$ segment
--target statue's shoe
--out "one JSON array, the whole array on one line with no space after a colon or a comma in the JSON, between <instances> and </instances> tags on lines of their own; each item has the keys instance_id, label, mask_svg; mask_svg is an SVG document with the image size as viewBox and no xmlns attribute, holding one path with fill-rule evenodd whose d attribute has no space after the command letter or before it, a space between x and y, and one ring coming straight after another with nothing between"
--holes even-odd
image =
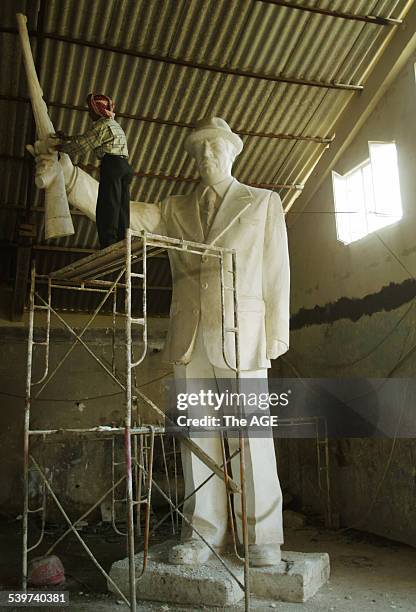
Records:
<instances>
[{"instance_id":1,"label":"statue's shoe","mask_svg":"<svg viewBox=\"0 0 416 612\"><path fill-rule=\"evenodd\" d=\"M212 552L203 541L192 539L172 547L169 552L169 563L176 565L196 565L205 563L212 556Z\"/></svg>"},{"instance_id":2,"label":"statue's shoe","mask_svg":"<svg viewBox=\"0 0 416 612\"><path fill-rule=\"evenodd\" d=\"M249 565L252 567L258 567L271 566L278 565L281 561L281 552L279 544L265 544L261 545L251 544L249 547Z\"/></svg>"}]
</instances>

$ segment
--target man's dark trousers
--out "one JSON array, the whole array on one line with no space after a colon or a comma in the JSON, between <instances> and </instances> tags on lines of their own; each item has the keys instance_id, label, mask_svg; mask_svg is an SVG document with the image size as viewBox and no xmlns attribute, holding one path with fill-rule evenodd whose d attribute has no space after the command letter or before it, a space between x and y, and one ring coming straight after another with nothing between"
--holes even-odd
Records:
<instances>
[{"instance_id":1,"label":"man's dark trousers","mask_svg":"<svg viewBox=\"0 0 416 612\"><path fill-rule=\"evenodd\" d=\"M99 240L100 244L100 248L104 248L125 238L125 233L130 224L130 193L129 186L133 174L132 169L126 158L119 156L106 154L102 159L100 171L100 178L96 211L96 221Z\"/></svg>"}]
</instances>

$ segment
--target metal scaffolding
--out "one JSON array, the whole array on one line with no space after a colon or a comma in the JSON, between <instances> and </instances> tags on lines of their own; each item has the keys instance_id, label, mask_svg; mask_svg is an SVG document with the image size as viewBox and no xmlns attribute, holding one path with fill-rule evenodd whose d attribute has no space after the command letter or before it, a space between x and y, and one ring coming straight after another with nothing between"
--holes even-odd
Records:
<instances>
[{"instance_id":1,"label":"metal scaffolding","mask_svg":"<svg viewBox=\"0 0 416 612\"><path fill-rule=\"evenodd\" d=\"M237 393L239 389L240 368L236 252L230 249L142 232L128 230L125 240L47 275L38 274L33 264L31 279L27 365L26 396L24 419L24 497L23 520L22 587L27 590L28 554L42 543L45 531L47 496L53 499L69 527L48 549L47 556L70 532L76 537L93 563L133 612L136 610L136 584L146 570L150 532L151 500L152 490L157 490L169 505L170 510L154 529L170 515L180 517L208 547L244 591L246 611L250 606L249 565L245 475L244 439L241 431L239 448L232 457L227 457L223 441L223 463L219 466L190 438L181 433L175 436L208 466L212 473L191 495L215 475L223 479L227 491L230 521L236 555L244 565L244 582L240 580L219 554L181 511L184 501L178 503L177 492L172 500L153 479L153 466L155 439L160 438L166 472L168 476L164 442L168 418L158 406L140 390L135 370L145 359L148 349L147 295L147 260L165 249L217 260L221 291L222 329L223 354L229 368L235 373ZM103 372L124 394L124 426L103 427L31 429L31 406L53 379L77 345L82 346L100 367ZM30 445L32 438L40 437L49 440L62 433L70 437L85 436L89 439L106 439L111 441L111 487L84 513L75 521L71 520L52 486L48 470L42 467L31 451ZM129 599L120 589L101 565L78 531L77 526L111 494L112 525L115 532L126 537L128 546L129 574ZM100 298L98 306L81 332L76 331L54 307L53 296L60 290L68 290L94 292ZM95 353L83 337L108 300L112 300L112 356L111 363ZM73 338L73 343L54 367L50 368L51 316L55 316ZM232 517L231 493L241 495L244 556L238 556L234 521ZM118 317L124 318L125 358L123 368L117 369L115 359L116 322ZM42 481L41 506L29 509L29 473L33 470ZM143 539L143 559L141 571L137 573L135 563L135 535L141 532L141 506L145 508ZM39 513L41 517L41 533L37 541L29 546L29 517L30 513ZM146 425L140 415L139 401L146 405L163 425ZM122 503L126 508L127 532L121 532L116 523L116 505ZM240 484L229 475L228 464L237 453L240 461ZM225 349L227 334L232 334L234 341L235 365L226 360ZM37 380L33 379L34 348L42 353L42 374ZM40 339L34 335L35 318L40 312L44 315L45 336ZM226 291L232 292L233 322L230 326L226 321ZM138 328L142 347L139 357L134 355L133 333ZM124 441L124 462L117 461L115 447L121 437ZM115 466L124 464L124 475L117 479ZM115 497L121 486L125 487L125 495L120 498ZM124 310L120 313L118 303L124 293Z\"/></svg>"},{"instance_id":2,"label":"metal scaffolding","mask_svg":"<svg viewBox=\"0 0 416 612\"><path fill-rule=\"evenodd\" d=\"M317 476L317 481L318 489L322 505L322 512L324 519L325 526L330 529L333 528L333 523L334 519L332 509L330 482L329 449L328 430L328 426L326 418L321 416L307 416L303 417L291 417L285 418L279 417L279 428L293 429L309 427L313 427L313 438L315 439Z\"/></svg>"}]
</instances>

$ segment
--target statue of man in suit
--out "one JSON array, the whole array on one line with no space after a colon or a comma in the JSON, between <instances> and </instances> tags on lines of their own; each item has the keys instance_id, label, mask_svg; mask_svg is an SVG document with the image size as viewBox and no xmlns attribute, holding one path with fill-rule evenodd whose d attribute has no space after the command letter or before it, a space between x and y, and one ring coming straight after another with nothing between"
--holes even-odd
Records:
<instances>
[{"instance_id":1,"label":"statue of man in suit","mask_svg":"<svg viewBox=\"0 0 416 612\"><path fill-rule=\"evenodd\" d=\"M289 349L289 262L285 221L279 196L272 191L247 186L238 182L231 173L234 160L244 147L242 141L222 118L212 117L198 123L185 142L186 151L195 159L200 175L200 182L194 192L185 195L171 196L159 203L131 202L131 228L236 250L241 380L267 391L267 370L271 362ZM165 356L174 368L175 378L180 379L188 392L221 389L221 380L235 377L235 371L228 366L235 364L233 334L227 334L225 345L226 362L223 355L220 280L217 260L208 256L200 256L169 250L173 282L173 292ZM280 561L280 546L283 541L282 518L282 497L277 471L273 439L271 435L263 438L255 436L245 439L247 507L250 563L257 566L274 565ZM224 482L215 476L185 502L183 513L214 547L223 548L227 536L227 503ZM98 183L63 156L62 162L69 201L94 220ZM205 562L212 553L185 522L181 542L170 550L170 562L180 564L196 564ZM184 446L182 456L186 497L210 475L210 470ZM220 439L217 434L194 439L219 465L223 463ZM234 507L238 537L242 542L240 496L235 496ZM231 463L234 480L239 480L237 456ZM229 447L231 455L238 445L238 440L229 437ZM232 297L227 292L226 311Z\"/></svg>"}]
</instances>

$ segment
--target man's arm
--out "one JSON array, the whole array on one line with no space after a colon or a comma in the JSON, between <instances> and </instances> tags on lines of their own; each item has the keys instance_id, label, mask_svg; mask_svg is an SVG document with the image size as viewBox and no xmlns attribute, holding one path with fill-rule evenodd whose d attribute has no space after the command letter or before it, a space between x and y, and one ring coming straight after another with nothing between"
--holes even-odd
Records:
<instances>
[{"instance_id":1,"label":"man's arm","mask_svg":"<svg viewBox=\"0 0 416 612\"><path fill-rule=\"evenodd\" d=\"M101 126L94 124L92 128L83 134L69 137L61 141L54 146L56 150L67 154L71 156L78 156L83 155L91 151L100 146L102 138L101 137Z\"/></svg>"},{"instance_id":2,"label":"man's arm","mask_svg":"<svg viewBox=\"0 0 416 612\"><path fill-rule=\"evenodd\" d=\"M267 355L268 359L274 359L285 353L289 347L289 309L290 287L290 269L286 225L280 198L276 193L272 193L269 199L266 224L263 263L263 293L266 311L265 315L266 325Z\"/></svg>"}]
</instances>

